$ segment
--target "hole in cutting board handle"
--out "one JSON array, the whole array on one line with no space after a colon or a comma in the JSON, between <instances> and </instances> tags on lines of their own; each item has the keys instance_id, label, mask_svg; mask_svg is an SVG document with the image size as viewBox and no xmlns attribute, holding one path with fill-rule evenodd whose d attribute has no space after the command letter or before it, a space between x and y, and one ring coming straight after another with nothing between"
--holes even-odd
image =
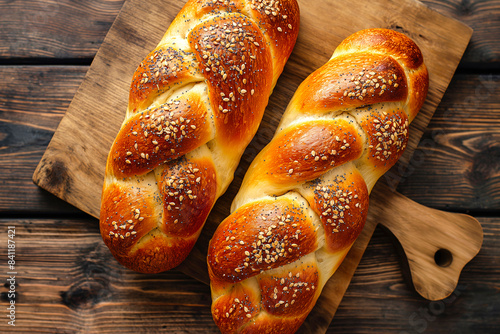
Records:
<instances>
[{"instance_id":1,"label":"hole in cutting board handle","mask_svg":"<svg viewBox=\"0 0 500 334\"><path fill-rule=\"evenodd\" d=\"M449 250L445 249L441 249L437 250L434 256L435 263L439 266L442 267L448 267L453 261L453 257L452 253Z\"/></svg>"}]
</instances>

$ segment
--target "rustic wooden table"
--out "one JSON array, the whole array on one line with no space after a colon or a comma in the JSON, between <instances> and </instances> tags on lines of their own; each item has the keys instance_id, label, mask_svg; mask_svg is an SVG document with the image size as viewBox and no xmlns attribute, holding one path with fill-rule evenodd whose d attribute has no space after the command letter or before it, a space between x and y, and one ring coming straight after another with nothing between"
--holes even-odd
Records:
<instances>
[{"instance_id":1,"label":"rustic wooden table","mask_svg":"<svg viewBox=\"0 0 500 334\"><path fill-rule=\"evenodd\" d=\"M131 272L118 265L101 241L97 221L35 186L31 180L34 170L124 0L15 0L0 2L0 276L2 282L0 305L0 332L82 333L155 332L187 333L218 332L211 318L209 287L175 270L157 275L144 275ZM431 8L470 25L474 30L471 42L447 91L397 191L424 205L448 211L469 213L480 221L484 230L484 244L478 256L465 267L456 291L445 300L432 302L424 299L415 292L405 276L405 262L400 260L395 239L389 232L378 227L328 331L332 333L443 333L497 333L500 328L500 10L500 1L423 0ZM9 268L8 239L15 229L15 268ZM15 327L9 324L10 300L15 300Z\"/></svg>"}]
</instances>

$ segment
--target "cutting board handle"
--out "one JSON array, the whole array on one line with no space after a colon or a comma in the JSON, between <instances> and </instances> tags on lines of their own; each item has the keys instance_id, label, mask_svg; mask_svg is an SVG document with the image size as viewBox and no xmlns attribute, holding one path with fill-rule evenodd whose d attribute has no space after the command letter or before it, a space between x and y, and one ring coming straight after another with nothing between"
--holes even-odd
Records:
<instances>
[{"instance_id":1,"label":"cutting board handle","mask_svg":"<svg viewBox=\"0 0 500 334\"><path fill-rule=\"evenodd\" d=\"M483 232L480 223L474 218L468 215L441 211L423 206L396 192L391 191L388 187L376 187L378 192L383 192L387 200L386 214L378 213L379 222L389 229L399 241L407 258L412 280L416 291L425 298L431 300L440 300L449 296L457 286L460 274L465 265L477 255L482 244Z\"/></svg>"}]
</instances>

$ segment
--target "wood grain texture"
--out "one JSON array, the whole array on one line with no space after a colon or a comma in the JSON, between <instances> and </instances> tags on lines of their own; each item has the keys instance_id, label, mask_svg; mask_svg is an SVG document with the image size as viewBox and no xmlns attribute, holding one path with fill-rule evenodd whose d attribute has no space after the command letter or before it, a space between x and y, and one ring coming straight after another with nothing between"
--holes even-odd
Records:
<instances>
[{"instance_id":1,"label":"wood grain texture","mask_svg":"<svg viewBox=\"0 0 500 334\"><path fill-rule=\"evenodd\" d=\"M64 114L88 67L57 66L45 67L36 67L16 66L0 68L0 126L0 184L0 212L18 213L23 212L54 212L60 214L78 212L75 208L43 191L32 183L31 178L36 165L40 159Z\"/></svg>"},{"instance_id":2,"label":"wood grain texture","mask_svg":"<svg viewBox=\"0 0 500 334\"><path fill-rule=\"evenodd\" d=\"M15 328L9 327L5 321L0 322L0 333L157 333L219 333L210 315L210 292L207 286L175 270L155 275L138 274L122 267L115 262L101 241L97 219L72 220L68 219L4 220L0 221L0 231L12 225L16 226L16 307L18 317ZM344 299L327 333L422 333L444 333L494 333L500 326L500 301L498 297L500 268L499 264L500 218L479 218L485 233L484 244L479 254L463 271L459 285L452 295L441 302L430 302L417 295L405 281L400 268L399 259L392 245L395 239L378 227L354 276ZM6 286L0 287L0 309L6 307L9 300ZM6 261L0 261L0 273L8 272ZM1 233L0 244L6 245L7 233ZM6 247L0 247L0 258L6 258Z\"/></svg>"},{"instance_id":3,"label":"wood grain texture","mask_svg":"<svg viewBox=\"0 0 500 334\"><path fill-rule=\"evenodd\" d=\"M500 11L500 2L494 0L490 1L474 0L470 1L454 0L447 0L443 1L437 0L423 0L422 2L434 9L446 15L461 21L471 27L475 31L467 50L464 55L462 66L469 67L480 64L485 67L485 63L490 63L498 68L498 63L500 60L500 45L497 41L498 31L500 31L500 15L496 14Z\"/></svg>"},{"instance_id":4,"label":"wood grain texture","mask_svg":"<svg viewBox=\"0 0 500 334\"><path fill-rule=\"evenodd\" d=\"M429 208L419 204L398 193L390 193L386 207L379 207L380 211L371 210L370 214L393 233L400 243L407 259L412 281L416 291L425 298L434 301L441 300L449 296L455 289L458 283L460 274L465 265L475 257L480 250L483 240L483 232L481 226L477 220L468 215L452 213ZM380 186L374 191L374 196L389 196L387 190Z\"/></svg>"},{"instance_id":5,"label":"wood grain texture","mask_svg":"<svg viewBox=\"0 0 500 334\"><path fill-rule=\"evenodd\" d=\"M66 61L90 59L94 57L106 34L123 4L125 0L92 0L88 1L62 0L19 0L0 2L0 13L8 13L8 15L0 15L0 40L9 42L0 45L0 59L6 60L15 58L21 61L34 61L43 59L47 61L58 59ZM474 33L467 51L464 56L464 65L468 67L495 63L500 61L500 46L497 35L500 28L500 3L495 0L470 1L454 0L423 0L424 4L448 16L458 19L474 29Z\"/></svg>"},{"instance_id":6,"label":"wood grain texture","mask_svg":"<svg viewBox=\"0 0 500 334\"><path fill-rule=\"evenodd\" d=\"M61 59L85 59L92 58L96 53L106 34L123 4L123 0L108 0L104 1L94 0L81 1L69 0L24 0L20 1L0 1L0 13L9 13L0 17L0 40L7 42L0 45L0 59L16 58L20 60L29 60L29 58L46 59L54 58Z\"/></svg>"},{"instance_id":7,"label":"wood grain texture","mask_svg":"<svg viewBox=\"0 0 500 334\"><path fill-rule=\"evenodd\" d=\"M464 209L478 211L497 211L500 207L500 94L500 75L478 75L473 78L465 75L457 75L452 82L446 95L421 141L398 189L402 193L422 204L436 208L458 211Z\"/></svg>"}]
</instances>

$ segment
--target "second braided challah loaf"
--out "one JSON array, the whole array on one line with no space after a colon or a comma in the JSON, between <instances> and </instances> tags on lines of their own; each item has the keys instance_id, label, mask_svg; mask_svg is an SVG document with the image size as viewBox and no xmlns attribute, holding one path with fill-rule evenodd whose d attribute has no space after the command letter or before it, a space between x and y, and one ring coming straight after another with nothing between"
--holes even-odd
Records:
<instances>
[{"instance_id":1,"label":"second braided challah loaf","mask_svg":"<svg viewBox=\"0 0 500 334\"><path fill-rule=\"evenodd\" d=\"M100 217L101 234L105 243L119 262L136 271L150 273L165 271L176 266L184 260L194 245L215 201L227 188L243 152L257 130L272 90L294 46L298 34L299 12L296 0L189 0L172 23L157 47L144 59L133 76L126 118L111 148L107 161Z\"/></svg>"},{"instance_id":2,"label":"second braided challah loaf","mask_svg":"<svg viewBox=\"0 0 500 334\"><path fill-rule=\"evenodd\" d=\"M403 34L385 29L368 29L351 35L338 46L329 62L308 77L299 87L287 108L272 141L263 149L250 166L232 206L233 213L220 224L210 243L208 261L213 301L212 312L215 321L223 333L292 333L296 331L314 305L324 285L338 267L363 228L367 215L369 194L376 181L399 159L407 144L409 125L424 102L428 87L428 75L421 52L415 43Z\"/></svg>"}]
</instances>

